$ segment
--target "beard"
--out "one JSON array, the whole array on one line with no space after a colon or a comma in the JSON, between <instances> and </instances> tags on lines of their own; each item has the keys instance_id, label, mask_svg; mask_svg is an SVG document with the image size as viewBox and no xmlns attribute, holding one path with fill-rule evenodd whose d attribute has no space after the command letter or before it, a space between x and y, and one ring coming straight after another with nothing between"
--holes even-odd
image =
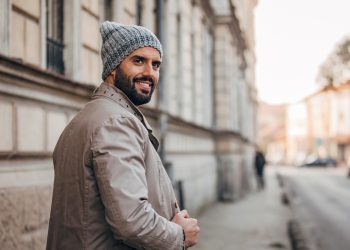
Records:
<instances>
[{"instance_id":1,"label":"beard","mask_svg":"<svg viewBox=\"0 0 350 250\"><path fill-rule=\"evenodd\" d=\"M116 69L116 74L114 82L115 87L116 87L122 91L123 91L133 104L137 106L142 105L148 103L151 99L155 86L155 80L151 78L147 77L138 77L128 78L124 71L118 67ZM151 82L151 89L149 93L142 93L141 89L141 93L137 92L136 85L138 81L146 81Z\"/></svg>"}]
</instances>

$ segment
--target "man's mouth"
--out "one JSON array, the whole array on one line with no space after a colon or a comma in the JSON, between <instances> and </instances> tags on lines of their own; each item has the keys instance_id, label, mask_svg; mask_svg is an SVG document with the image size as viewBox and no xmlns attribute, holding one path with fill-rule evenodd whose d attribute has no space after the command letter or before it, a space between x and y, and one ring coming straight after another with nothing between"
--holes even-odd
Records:
<instances>
[{"instance_id":1,"label":"man's mouth","mask_svg":"<svg viewBox=\"0 0 350 250\"><path fill-rule=\"evenodd\" d=\"M146 81L136 81L137 86L138 86L142 93L147 94L149 94L151 91L153 84L152 82Z\"/></svg>"}]
</instances>

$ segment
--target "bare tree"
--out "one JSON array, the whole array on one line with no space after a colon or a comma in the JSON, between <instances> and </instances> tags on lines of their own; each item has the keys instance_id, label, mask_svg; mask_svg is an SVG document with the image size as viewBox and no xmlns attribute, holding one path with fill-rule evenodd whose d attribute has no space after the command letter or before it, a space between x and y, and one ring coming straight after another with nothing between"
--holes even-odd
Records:
<instances>
[{"instance_id":1,"label":"bare tree","mask_svg":"<svg viewBox=\"0 0 350 250\"><path fill-rule=\"evenodd\" d=\"M320 66L317 77L317 81L320 85L325 86L340 84L350 80L350 35L345 37L342 41L337 44L332 52Z\"/></svg>"}]
</instances>

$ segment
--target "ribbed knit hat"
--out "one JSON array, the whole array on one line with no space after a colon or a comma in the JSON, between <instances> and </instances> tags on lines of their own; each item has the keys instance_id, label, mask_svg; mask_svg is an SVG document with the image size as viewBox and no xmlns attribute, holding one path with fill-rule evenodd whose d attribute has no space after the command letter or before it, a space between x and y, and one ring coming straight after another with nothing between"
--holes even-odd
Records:
<instances>
[{"instance_id":1,"label":"ribbed knit hat","mask_svg":"<svg viewBox=\"0 0 350 250\"><path fill-rule=\"evenodd\" d=\"M106 79L109 74L131 53L137 49L144 47L152 47L158 50L161 58L163 53L161 43L153 33L149 30L144 27L135 25L126 25L118 23L106 21L101 24L100 29L102 40L101 56L103 65L102 80Z\"/></svg>"}]
</instances>

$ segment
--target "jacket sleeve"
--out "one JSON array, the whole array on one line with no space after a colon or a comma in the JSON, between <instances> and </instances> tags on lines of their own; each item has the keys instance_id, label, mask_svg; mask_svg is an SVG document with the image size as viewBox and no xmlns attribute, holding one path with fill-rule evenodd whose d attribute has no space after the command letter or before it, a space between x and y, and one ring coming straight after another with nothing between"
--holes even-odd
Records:
<instances>
[{"instance_id":1,"label":"jacket sleeve","mask_svg":"<svg viewBox=\"0 0 350 250\"><path fill-rule=\"evenodd\" d=\"M178 250L183 248L183 232L181 226L178 225L157 214L148 201L148 192L145 171L144 152L145 144L145 140L148 140L147 132L141 127L143 125L128 117L119 117L105 122L98 129L91 139L93 158L93 165L102 201L105 207L105 214L107 222L110 226L115 238L124 241L132 246L140 246L146 249L161 249Z\"/></svg>"}]
</instances>

